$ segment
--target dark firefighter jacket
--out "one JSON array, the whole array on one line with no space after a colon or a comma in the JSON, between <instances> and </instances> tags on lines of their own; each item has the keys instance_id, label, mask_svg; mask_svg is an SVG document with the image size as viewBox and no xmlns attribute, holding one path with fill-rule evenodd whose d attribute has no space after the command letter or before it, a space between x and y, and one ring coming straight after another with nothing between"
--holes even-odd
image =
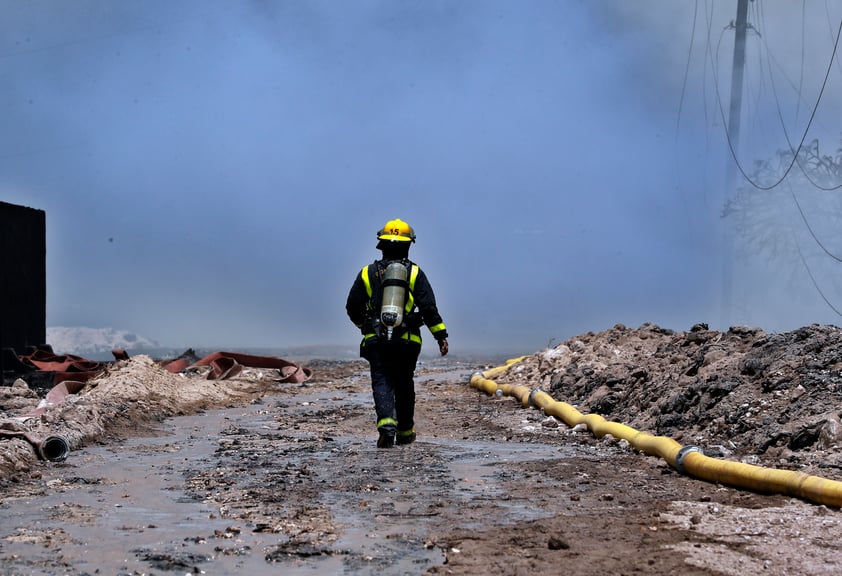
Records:
<instances>
[{"instance_id":1,"label":"dark firefighter jacket","mask_svg":"<svg viewBox=\"0 0 842 576\"><path fill-rule=\"evenodd\" d=\"M396 328L393 336L421 344L421 326L426 324L436 340L447 338L446 327L438 311L433 290L423 271L415 264L405 259L401 261L406 265L409 272L408 282L409 286L403 321L400 327ZM392 260L377 260L372 264L364 266L357 275L350 291L346 304L346 312L353 323L361 330L363 337L362 346L379 334L380 328L379 318L382 294L381 280L387 266Z\"/></svg>"}]
</instances>

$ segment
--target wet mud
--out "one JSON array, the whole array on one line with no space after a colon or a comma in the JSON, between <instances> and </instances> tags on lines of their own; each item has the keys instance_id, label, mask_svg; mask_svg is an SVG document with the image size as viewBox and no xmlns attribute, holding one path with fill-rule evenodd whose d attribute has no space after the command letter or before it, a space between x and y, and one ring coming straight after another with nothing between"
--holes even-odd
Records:
<instances>
[{"instance_id":1,"label":"wet mud","mask_svg":"<svg viewBox=\"0 0 842 576\"><path fill-rule=\"evenodd\" d=\"M492 365L448 359L421 364L416 378L418 441L411 445L377 450L373 410L365 365L358 362L322 362L309 383L275 385L245 404L169 418L76 449L64 463L41 463L32 479L3 487L0 506L0 574L378 574L746 574L836 574L842 567L839 512L781 496L755 494L681 476L660 460L636 453L619 443L571 429L508 398L490 397L467 386L472 372Z\"/></svg>"}]
</instances>

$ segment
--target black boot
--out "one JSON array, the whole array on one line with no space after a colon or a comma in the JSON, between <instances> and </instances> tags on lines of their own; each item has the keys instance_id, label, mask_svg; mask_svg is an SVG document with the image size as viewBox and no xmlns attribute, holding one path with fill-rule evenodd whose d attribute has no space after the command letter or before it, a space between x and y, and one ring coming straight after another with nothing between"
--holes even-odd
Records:
<instances>
[{"instance_id":1,"label":"black boot","mask_svg":"<svg viewBox=\"0 0 842 576\"><path fill-rule=\"evenodd\" d=\"M416 433L414 428L406 431L398 431L396 438L396 444L401 445L405 445L413 443L416 439Z\"/></svg>"},{"instance_id":2,"label":"black boot","mask_svg":"<svg viewBox=\"0 0 842 576\"><path fill-rule=\"evenodd\" d=\"M379 436L377 443L377 448L392 448L395 444L395 428L391 426L386 426L378 428Z\"/></svg>"}]
</instances>

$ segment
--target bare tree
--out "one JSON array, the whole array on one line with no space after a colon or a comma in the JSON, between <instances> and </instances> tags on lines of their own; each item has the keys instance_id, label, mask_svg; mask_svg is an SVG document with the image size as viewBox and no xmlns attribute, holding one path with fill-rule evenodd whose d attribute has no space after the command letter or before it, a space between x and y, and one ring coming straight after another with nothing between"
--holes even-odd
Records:
<instances>
[{"instance_id":1,"label":"bare tree","mask_svg":"<svg viewBox=\"0 0 842 576\"><path fill-rule=\"evenodd\" d=\"M821 155L818 139L802 147L796 159L792 149L780 150L770 160L756 161L750 179L744 180L732 199L725 204L722 216L733 225L737 259L764 258L774 271L786 277L791 286L804 285L805 271L822 279L828 294L841 289L840 267L842 262L842 144L833 155Z\"/></svg>"}]
</instances>

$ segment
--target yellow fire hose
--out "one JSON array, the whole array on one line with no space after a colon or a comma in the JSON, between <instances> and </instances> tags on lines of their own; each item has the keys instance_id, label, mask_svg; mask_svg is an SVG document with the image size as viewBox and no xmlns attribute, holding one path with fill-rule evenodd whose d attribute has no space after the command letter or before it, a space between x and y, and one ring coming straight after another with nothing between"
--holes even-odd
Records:
<instances>
[{"instance_id":1,"label":"yellow fire hose","mask_svg":"<svg viewBox=\"0 0 842 576\"><path fill-rule=\"evenodd\" d=\"M842 507L842 482L794 471L771 469L737 462L720 460L703 455L702 448L695 446L684 446L669 437L650 435L619 423L609 421L597 414L584 415L569 404L557 401L540 389L531 389L521 385L499 384L490 379L506 371L510 367L524 358L509 360L505 365L483 372L473 373L470 382L471 386L488 394L512 396L519 400L524 408L532 407L542 409L545 414L557 417L571 427L584 423L597 438L609 434L618 439L624 439L636 449L646 454L661 457L672 467L683 474L700 479L759 492L791 495L811 502L836 507Z\"/></svg>"}]
</instances>

